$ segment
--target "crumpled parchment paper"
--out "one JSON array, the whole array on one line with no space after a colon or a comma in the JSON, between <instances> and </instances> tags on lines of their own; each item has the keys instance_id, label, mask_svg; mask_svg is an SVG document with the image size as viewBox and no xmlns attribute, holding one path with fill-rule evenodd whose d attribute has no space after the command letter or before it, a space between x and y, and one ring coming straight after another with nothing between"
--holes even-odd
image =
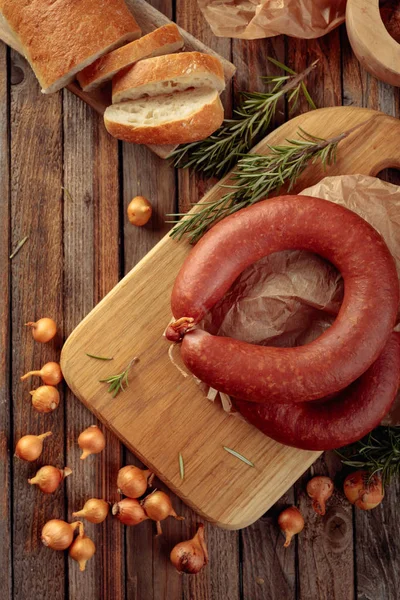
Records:
<instances>
[{"instance_id":1,"label":"crumpled parchment paper","mask_svg":"<svg viewBox=\"0 0 400 600\"><path fill-rule=\"evenodd\" d=\"M331 325L340 307L343 293L343 281L335 267L318 256L305 251L291 250L274 254L259 261L245 270L222 300L209 312L199 326L214 334L231 337L251 343L276 346L292 346L305 344L313 340ZM316 185L305 190L300 194L323 198L345 206L358 214L371 224L384 238L395 260L400 276L400 187L363 175L345 175L325 178ZM391 423L400 424L400 400L392 414Z\"/></svg>"},{"instance_id":2,"label":"crumpled parchment paper","mask_svg":"<svg viewBox=\"0 0 400 600\"><path fill-rule=\"evenodd\" d=\"M281 34L307 39L321 37L344 21L346 4L347 0L198 0L199 5L214 34L218 36L248 39L254 39L272 37Z\"/></svg>"}]
</instances>

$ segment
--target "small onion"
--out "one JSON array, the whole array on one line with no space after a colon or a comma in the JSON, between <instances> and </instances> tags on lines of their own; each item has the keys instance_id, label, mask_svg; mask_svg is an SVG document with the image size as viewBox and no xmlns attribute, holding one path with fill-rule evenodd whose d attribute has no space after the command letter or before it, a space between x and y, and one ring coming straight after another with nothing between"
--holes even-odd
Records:
<instances>
[{"instance_id":1,"label":"small onion","mask_svg":"<svg viewBox=\"0 0 400 600\"><path fill-rule=\"evenodd\" d=\"M367 471L357 471L347 476L344 482L344 492L350 503L363 510L371 510L380 504L384 497L384 492L381 477L377 474L370 476Z\"/></svg>"},{"instance_id":2,"label":"small onion","mask_svg":"<svg viewBox=\"0 0 400 600\"><path fill-rule=\"evenodd\" d=\"M62 470L57 468L53 466L48 465L40 468L34 477L30 479L28 479L28 483L32 485L37 485L42 492L47 493L53 493L58 487L61 482L68 476L72 474L72 470L68 467L66 467Z\"/></svg>"},{"instance_id":3,"label":"small onion","mask_svg":"<svg viewBox=\"0 0 400 600\"><path fill-rule=\"evenodd\" d=\"M142 502L143 507L148 517L157 522L157 533L158 535L162 534L162 530L160 522L170 516L178 520L184 520L184 517L178 516L174 509L173 509L171 501L168 495L162 491L156 490L146 497Z\"/></svg>"},{"instance_id":4,"label":"small onion","mask_svg":"<svg viewBox=\"0 0 400 600\"><path fill-rule=\"evenodd\" d=\"M208 553L204 536L204 525L200 525L196 534L192 539L178 543L172 550L170 554L170 560L175 567L180 573L195 574L199 572L208 562Z\"/></svg>"},{"instance_id":5,"label":"small onion","mask_svg":"<svg viewBox=\"0 0 400 600\"><path fill-rule=\"evenodd\" d=\"M83 524L79 521L70 524L62 520L56 519L52 519L45 524L43 528L41 537L42 541L45 546L55 550L65 550L72 544L74 531L78 528L83 531Z\"/></svg>"},{"instance_id":6,"label":"small onion","mask_svg":"<svg viewBox=\"0 0 400 600\"><path fill-rule=\"evenodd\" d=\"M82 454L80 458L82 460L86 459L89 455L93 454L97 454L101 452L105 447L105 438L101 430L96 425L92 425L86 429L79 435L78 439L78 443L79 447L83 450Z\"/></svg>"},{"instance_id":7,"label":"small onion","mask_svg":"<svg viewBox=\"0 0 400 600\"><path fill-rule=\"evenodd\" d=\"M328 477L324 476L316 476L309 481L307 485L307 492L309 497L313 499L312 505L315 512L321 516L325 515L326 509L326 501L331 497L333 493L334 487L333 481Z\"/></svg>"},{"instance_id":8,"label":"small onion","mask_svg":"<svg viewBox=\"0 0 400 600\"><path fill-rule=\"evenodd\" d=\"M143 508L139 502L135 499L125 498L114 504L112 508L112 513L119 521L125 525L134 526L140 523L149 518L146 514Z\"/></svg>"},{"instance_id":9,"label":"small onion","mask_svg":"<svg viewBox=\"0 0 400 600\"><path fill-rule=\"evenodd\" d=\"M23 460L31 462L37 460L40 456L42 452L43 448L43 440L47 437L52 435L51 431L42 434L37 436L35 435L26 435L21 438L17 443L15 450L15 455L19 458Z\"/></svg>"},{"instance_id":10,"label":"small onion","mask_svg":"<svg viewBox=\"0 0 400 600\"><path fill-rule=\"evenodd\" d=\"M22 382L32 376L38 376L42 379L44 384L52 386L59 384L62 380L63 376L62 375L61 369L59 364L55 362L48 362L39 370L30 371L20 378Z\"/></svg>"},{"instance_id":11,"label":"small onion","mask_svg":"<svg viewBox=\"0 0 400 600\"><path fill-rule=\"evenodd\" d=\"M44 343L48 342L53 339L56 334L57 330L57 326L53 319L45 317L40 319L36 322L29 322L24 325L28 326L32 328L32 333L33 337L36 341Z\"/></svg>"},{"instance_id":12,"label":"small onion","mask_svg":"<svg viewBox=\"0 0 400 600\"><path fill-rule=\"evenodd\" d=\"M109 509L109 503L104 500L95 498L90 498L92 499L87 500L85 504L81 510L73 513L72 514L73 517L84 518L88 521L92 523L98 524L104 521L108 515Z\"/></svg>"},{"instance_id":13,"label":"small onion","mask_svg":"<svg viewBox=\"0 0 400 600\"><path fill-rule=\"evenodd\" d=\"M117 480L117 487L119 492L130 498L138 498L145 493L149 485L151 485L154 474L148 469L144 470L132 465L127 465L119 470Z\"/></svg>"},{"instance_id":14,"label":"small onion","mask_svg":"<svg viewBox=\"0 0 400 600\"><path fill-rule=\"evenodd\" d=\"M32 404L38 412L47 413L54 411L58 407L60 400L60 396L58 391L55 387L48 385L44 385L30 392L32 399Z\"/></svg>"},{"instance_id":15,"label":"small onion","mask_svg":"<svg viewBox=\"0 0 400 600\"><path fill-rule=\"evenodd\" d=\"M289 547L293 535L300 533L304 527L304 519L301 513L295 506L291 506L280 513L278 519L278 523L280 528L285 534L286 539L283 547Z\"/></svg>"},{"instance_id":16,"label":"small onion","mask_svg":"<svg viewBox=\"0 0 400 600\"><path fill-rule=\"evenodd\" d=\"M87 561L95 554L96 548L94 542L88 537L87 537L82 530L73 542L69 550L69 556L78 563L81 572L85 571Z\"/></svg>"},{"instance_id":17,"label":"small onion","mask_svg":"<svg viewBox=\"0 0 400 600\"><path fill-rule=\"evenodd\" d=\"M148 222L151 217L152 213L152 207L149 201L145 197L141 196L135 196L131 201L127 208L127 213L130 223L136 226L144 226Z\"/></svg>"}]
</instances>

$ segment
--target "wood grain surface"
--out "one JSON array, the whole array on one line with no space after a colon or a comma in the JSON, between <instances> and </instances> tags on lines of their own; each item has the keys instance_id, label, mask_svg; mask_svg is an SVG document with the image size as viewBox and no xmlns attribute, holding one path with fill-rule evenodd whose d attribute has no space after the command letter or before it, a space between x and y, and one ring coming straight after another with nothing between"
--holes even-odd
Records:
<instances>
[{"instance_id":1,"label":"wood grain surface","mask_svg":"<svg viewBox=\"0 0 400 600\"><path fill-rule=\"evenodd\" d=\"M348 0L346 10L346 26L351 45L354 52L364 68L370 73L382 81L395 86L400 86L400 43L389 32L382 19L380 10L381 0ZM392 2L393 11L396 3Z\"/></svg>"},{"instance_id":2,"label":"wood grain surface","mask_svg":"<svg viewBox=\"0 0 400 600\"><path fill-rule=\"evenodd\" d=\"M0 524L3 545L0 554L2 599L81 598L82 586L90 599L121 600L315 600L326 599L398 600L399 531L396 522L400 493L399 485L392 485L381 508L368 513L354 512L343 500L340 487L343 476L332 452L327 454L258 522L243 531L225 531L206 524L211 557L210 565L196 578L181 577L168 565L167 554L175 542L194 532L198 518L171 493L174 506L188 517L184 523L169 520L163 541L155 540L151 527L123 528L111 518L95 532L94 540L105 539L105 547L99 548L86 573L78 574L72 561L46 551L38 560L35 549L27 551L35 534L29 526L38 496L19 504L17 513L13 511L14 481L22 476L7 469L7 457L12 467L17 461L11 458L18 428L29 403L29 397L12 412L11 398L19 398L20 365L7 375L7 368L24 357L31 338L22 334L18 296L26 294L37 319L53 307L44 298L64 276L62 267L55 277L43 277L36 264L44 247L28 242L11 264L6 259L24 233L21 229L22 214L35 217L39 203L53 215L55 207L65 213L58 186L44 194L36 169L39 162L42 173L54 151L54 135L58 136L71 177L89 146L80 139L81 154L73 150L71 138L65 148L62 140L75 118L82 122L82 115L75 114L72 102L57 134L43 112L43 103L36 118L43 131L39 149L44 160L26 164L31 184L20 189L18 169L8 170L8 152L13 143L13 161L20 155L20 171L32 136L15 110L17 98L24 109L32 110L40 91L25 62L0 48L0 91L2 118L0 132L1 184L0 257L1 266L0 313L1 366L0 371L0 420L2 436L0 466L1 499ZM71 231L63 229L61 247L69 246L69 288L63 285L62 303L56 307L53 316L62 323L64 305L69 306L65 335L77 325L82 311L88 310L124 275L165 232L164 215L171 205L185 207L201 198L211 183L186 172L177 173L145 148L126 151L128 146L99 143L101 128L94 111L86 111L85 135L90 132L93 164L86 158L84 178L73 185L75 203L93 201L93 211L74 210L76 255L72 255ZM318 105L366 106L400 117L400 91L377 81L362 69L350 48L344 27L321 39L308 42L280 37L269 40L248 41L215 39L199 13L196 2L158 0L153 4L208 45L232 59L238 69L234 90L253 89L264 89L260 77L275 70L265 61L270 54L299 70L316 58L320 58L318 70L309 81L309 88ZM332 534L314 517L303 488L309 475L333 473L338 486L333 505L346 507L346 531L351 530L351 541L332 545ZM141 231L124 224L126 204L137 191L139 180L148 194L157 194L157 220ZM297 502L306 518L306 530L286 552L275 519L281 507ZM93 459L85 474L90 486L113 495L114 462L101 454ZM62 447L68 445L71 459L76 452L70 412L57 437ZM88 231L92 231L93 271L86 265L83 277L80 265L82 248ZM73 474L67 481L65 496L69 512L73 508ZM7 186L16 190L10 198L14 218L7 221ZM53 219L44 220L38 234L40 239L53 227ZM19 261L26 265L24 253L31 255L30 270L20 271ZM34 346L34 366L40 365L42 348ZM111 173L119 163L119 193ZM30 493L22 478L18 485L18 494ZM15 292L8 308L7 280ZM400 183L399 171L390 171L389 180ZM280 124L286 115L284 103L275 121ZM29 524L15 534L14 520ZM32 432L41 433L40 422L31 420ZM94 296L91 305L84 287L91 286ZM92 197L83 193L92 177ZM53 514L47 509L36 529ZM57 411L57 422L67 408L64 403ZM59 506L59 495L52 497L51 506ZM132 456L123 451L123 461L131 462ZM78 305L75 313L70 293ZM301 101L298 111L308 110ZM36 579L44 582L39 592ZM104 582L102 591L95 580ZM116 562L121 568L113 575ZM70 395L68 402L78 402ZM10 329L11 318L16 332ZM88 574L91 584L84 583Z\"/></svg>"}]
</instances>

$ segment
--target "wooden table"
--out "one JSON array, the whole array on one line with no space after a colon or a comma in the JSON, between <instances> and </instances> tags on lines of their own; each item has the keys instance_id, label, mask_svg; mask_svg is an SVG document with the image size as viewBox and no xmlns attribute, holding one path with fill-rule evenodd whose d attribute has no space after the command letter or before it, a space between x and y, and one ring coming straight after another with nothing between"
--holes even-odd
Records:
<instances>
[{"instance_id":1,"label":"wooden table","mask_svg":"<svg viewBox=\"0 0 400 600\"><path fill-rule=\"evenodd\" d=\"M170 547L193 531L198 518L176 498L172 500L177 511L186 516L186 522L166 521L164 537L156 539L149 523L126 529L110 518L104 526L86 526L97 545L97 554L83 574L61 553L51 552L40 544L40 532L46 518L67 517L91 496L117 500L115 477L120 464L139 462L109 433L104 454L81 463L76 442L78 433L96 420L65 388L61 407L52 415L41 416L31 410L27 385L19 383L20 374L60 355L54 345L37 345L22 325L29 320L47 315L55 317L65 338L78 323L167 230L163 215L198 200L211 183L184 172L177 172L145 148L119 144L107 135L98 116L69 92L43 97L29 67L19 56L0 45L0 250L1 274L0 297L0 478L1 600L151 600L351 600L396 600L400 587L400 527L396 507L400 500L400 484L392 484L383 505L370 513L354 512L339 492L332 500L330 513L323 519L314 516L304 490L309 472L256 524L240 532L229 532L206 526L211 565L196 577L179 577L167 560ZM157 7L236 64L238 70L232 97L229 92L224 100L229 111L239 90L263 88L260 76L272 71L265 58L270 54L299 71L318 57L320 62L308 85L318 106L350 104L375 108L399 117L400 91L379 83L362 70L350 49L344 27L322 39L309 42L280 38L247 42L214 38L193 1L153 0ZM69 465L74 471L63 490L47 498L25 482L36 467L13 458L14 443L22 435L52 429L54 438L46 445L42 464ZM285 551L275 518L285 504L296 502L306 517L306 528L295 544ZM139 230L126 222L125 208L130 198L139 193L149 197L156 211L150 226ZM329 452L311 469L312 473L327 473L341 480L337 458ZM29 234L29 241L12 262L7 257L20 239ZM275 122L280 123L288 117L283 103Z\"/></svg>"}]
</instances>

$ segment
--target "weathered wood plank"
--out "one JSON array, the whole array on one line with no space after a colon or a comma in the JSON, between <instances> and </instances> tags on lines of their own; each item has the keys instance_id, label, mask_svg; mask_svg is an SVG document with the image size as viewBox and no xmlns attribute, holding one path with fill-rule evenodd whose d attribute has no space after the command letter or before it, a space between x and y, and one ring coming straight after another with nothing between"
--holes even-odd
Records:
<instances>
[{"instance_id":1,"label":"weathered wood plank","mask_svg":"<svg viewBox=\"0 0 400 600\"><path fill-rule=\"evenodd\" d=\"M9 152L8 135L9 131L8 112L8 82L7 49L3 42L0 46L0 180L1 184L0 195L0 262L2 266L1 273L0 296L0 359L0 507L0 536L3 546L0 556L0 570L2 574L2 597L6 600L12 600L12 561L11 550L12 546L11 517L12 490L10 457L12 453L11 406L10 381L9 373L11 356L10 355L10 312L11 308L9 299L10 291L10 213Z\"/></svg>"},{"instance_id":2,"label":"weathered wood plank","mask_svg":"<svg viewBox=\"0 0 400 600\"><path fill-rule=\"evenodd\" d=\"M102 119L71 94L65 91L64 100L64 183L66 190L64 197L64 230L65 266L64 309L66 331L67 335L91 309L118 282L119 268L119 210L118 145L104 130ZM117 500L116 475L121 463L121 446L116 437L105 430L107 446L100 455L90 457L83 462L79 458L80 451L75 441L81 431L97 421L68 390L67 395L67 447L68 463L74 472L68 483L68 514L82 507L89 497L100 497L112 501ZM105 599L122 600L125 596L124 573L124 540L119 525L109 517L106 522L100 525L85 523L85 529L96 545L97 552L83 576L75 562L69 561L69 596L75 600ZM87 348L88 352L96 354L97 348ZM101 364L99 361L99 379L101 375Z\"/></svg>"},{"instance_id":3,"label":"weathered wood plank","mask_svg":"<svg viewBox=\"0 0 400 600\"><path fill-rule=\"evenodd\" d=\"M398 519L396 519L400 498L400 486L398 481L391 485L382 504L371 512L355 511L356 597L362 600L374 600L379 597L388 600L394 600L398 597L400 584L399 569L396 567L400 550L400 535ZM378 81L364 70L360 65L352 52L344 31L342 37L343 65L344 103L365 106L399 117L400 113L400 90ZM399 171L382 173L383 178L399 185L400 181Z\"/></svg>"},{"instance_id":4,"label":"weathered wood plank","mask_svg":"<svg viewBox=\"0 0 400 600\"><path fill-rule=\"evenodd\" d=\"M62 189L62 109L60 95L45 97L41 93L31 69L21 57L12 51L10 116L11 122L11 247L15 247L18 241L28 234L30 239L12 262L11 274L12 330L12 383L14 438L12 445L24 434L52 431L53 435L46 443L41 458L33 464L14 459L13 478L13 523L14 599L50 597L56 600L63 600L65 596L64 576L65 563L63 554L51 551L41 544L40 537L42 526L49 518L64 517L65 501L63 485L54 495L44 495L36 487L27 485L27 478L32 476L41 465L48 464L64 467L64 397L59 408L52 414L38 414L30 404L29 390L40 386L39 380L21 383L20 376L25 372L41 365L50 360L58 360L59 350L56 343L38 344L23 324L44 316L52 316L57 322L61 333L63 328L62 299L62 214L61 208ZM45 568L45 577L41 576Z\"/></svg>"}]
</instances>

